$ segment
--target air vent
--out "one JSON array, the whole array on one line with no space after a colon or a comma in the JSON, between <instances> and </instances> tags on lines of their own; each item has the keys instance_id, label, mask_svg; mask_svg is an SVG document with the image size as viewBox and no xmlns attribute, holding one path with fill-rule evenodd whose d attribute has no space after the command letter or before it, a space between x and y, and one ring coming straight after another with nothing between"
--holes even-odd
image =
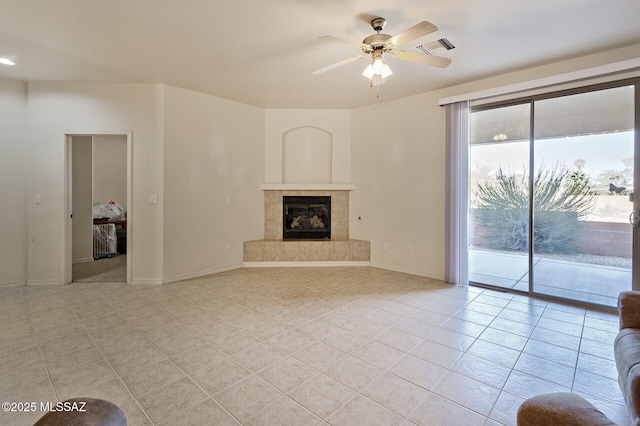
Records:
<instances>
[{"instance_id":1,"label":"air vent","mask_svg":"<svg viewBox=\"0 0 640 426\"><path fill-rule=\"evenodd\" d=\"M443 46L446 50L451 50L455 48L455 47L449 40L445 38L442 38L436 41Z\"/></svg>"},{"instance_id":2,"label":"air vent","mask_svg":"<svg viewBox=\"0 0 640 426\"><path fill-rule=\"evenodd\" d=\"M455 48L455 47L449 40L445 38L440 38L442 39L435 40L416 47L424 53L428 55L433 55L432 51L441 48L443 48L447 50L451 50Z\"/></svg>"}]
</instances>

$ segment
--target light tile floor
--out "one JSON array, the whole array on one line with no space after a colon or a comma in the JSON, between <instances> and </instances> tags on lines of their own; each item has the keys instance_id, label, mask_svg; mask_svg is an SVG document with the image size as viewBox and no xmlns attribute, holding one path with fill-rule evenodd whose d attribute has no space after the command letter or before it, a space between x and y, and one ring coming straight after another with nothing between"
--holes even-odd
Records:
<instances>
[{"instance_id":1,"label":"light tile floor","mask_svg":"<svg viewBox=\"0 0 640 426\"><path fill-rule=\"evenodd\" d=\"M126 412L130 425L306 425L321 424L344 425L514 425L516 409L528 397L549 391L571 391L585 397L621 425L629 424L617 382L612 343L618 327L616 315L479 288L453 286L436 280L367 267L242 269L163 286L130 286L120 283L81 283L60 287L14 287L0 290L0 401L32 402L56 401L79 396L103 398L116 403ZM0 425L31 425L43 412L0 413Z\"/></svg>"}]
</instances>

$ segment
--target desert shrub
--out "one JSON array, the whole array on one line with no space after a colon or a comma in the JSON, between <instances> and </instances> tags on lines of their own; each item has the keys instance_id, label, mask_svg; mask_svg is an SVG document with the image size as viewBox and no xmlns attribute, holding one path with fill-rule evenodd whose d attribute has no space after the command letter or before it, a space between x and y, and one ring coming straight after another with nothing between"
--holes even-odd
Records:
<instances>
[{"instance_id":1,"label":"desert shrub","mask_svg":"<svg viewBox=\"0 0 640 426\"><path fill-rule=\"evenodd\" d=\"M574 240L580 231L580 220L590 214L595 206L595 197L591 192L590 178L580 170L571 172L563 166L555 166L551 169L541 166L534 178L533 184L534 204L534 251L538 253L570 253L575 252ZM478 183L474 191L474 203L475 218L482 226L485 239L489 248L513 251L527 251L529 234L529 181L527 176L513 173L505 173L501 167L495 175L495 182Z\"/></svg>"}]
</instances>

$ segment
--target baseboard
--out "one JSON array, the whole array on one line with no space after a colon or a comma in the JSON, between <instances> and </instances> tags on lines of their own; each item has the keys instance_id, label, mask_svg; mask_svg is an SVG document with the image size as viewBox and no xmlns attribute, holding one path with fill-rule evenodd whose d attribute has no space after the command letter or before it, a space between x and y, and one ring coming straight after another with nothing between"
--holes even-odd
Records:
<instances>
[{"instance_id":1,"label":"baseboard","mask_svg":"<svg viewBox=\"0 0 640 426\"><path fill-rule=\"evenodd\" d=\"M218 273L225 272L239 268L237 267L229 267L227 268L220 268L214 269L204 270L197 272L185 274L182 274L170 277L165 277L162 282L166 284L182 281L201 277Z\"/></svg>"},{"instance_id":2,"label":"baseboard","mask_svg":"<svg viewBox=\"0 0 640 426\"><path fill-rule=\"evenodd\" d=\"M444 277L436 277L424 271L421 271L409 268L404 268L395 266L378 263L372 263L371 266L377 268L413 275L436 280L444 281Z\"/></svg>"},{"instance_id":3,"label":"baseboard","mask_svg":"<svg viewBox=\"0 0 640 426\"><path fill-rule=\"evenodd\" d=\"M136 278L131 280L131 285L159 285L163 284L163 282L161 278Z\"/></svg>"},{"instance_id":4,"label":"baseboard","mask_svg":"<svg viewBox=\"0 0 640 426\"><path fill-rule=\"evenodd\" d=\"M17 280L13 281L9 281L1 283L0 284L0 289L4 288L8 288L13 287L23 286L27 284L27 281L25 280Z\"/></svg>"},{"instance_id":5,"label":"baseboard","mask_svg":"<svg viewBox=\"0 0 640 426\"><path fill-rule=\"evenodd\" d=\"M243 262L243 267L248 268L290 267L365 267L369 266L423 277L438 280L442 280L442 278L430 276L423 271L413 270L406 268L400 268L395 266L380 264L373 264L369 261L275 261L271 262ZM237 267L231 267L227 268L211 269L186 274L182 274L162 279L154 278L136 278L131 281L131 285L159 285L172 283L196 278L237 269Z\"/></svg>"},{"instance_id":6,"label":"baseboard","mask_svg":"<svg viewBox=\"0 0 640 426\"><path fill-rule=\"evenodd\" d=\"M57 286L62 285L59 280L55 279L44 279L40 280L27 280L27 285L34 286Z\"/></svg>"},{"instance_id":7,"label":"baseboard","mask_svg":"<svg viewBox=\"0 0 640 426\"><path fill-rule=\"evenodd\" d=\"M244 267L249 268L280 267L335 267L371 266L369 261L272 261L268 262L244 262Z\"/></svg>"},{"instance_id":8,"label":"baseboard","mask_svg":"<svg viewBox=\"0 0 640 426\"><path fill-rule=\"evenodd\" d=\"M72 260L72 264L83 263L93 262L95 258L91 257L87 257L89 258L84 258L74 259Z\"/></svg>"}]
</instances>

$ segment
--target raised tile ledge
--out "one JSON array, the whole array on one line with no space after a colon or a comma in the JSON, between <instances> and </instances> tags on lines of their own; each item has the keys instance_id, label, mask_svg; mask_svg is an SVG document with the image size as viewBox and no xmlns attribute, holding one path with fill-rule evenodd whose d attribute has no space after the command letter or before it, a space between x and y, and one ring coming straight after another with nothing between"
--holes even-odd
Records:
<instances>
[{"instance_id":1,"label":"raised tile ledge","mask_svg":"<svg viewBox=\"0 0 640 426\"><path fill-rule=\"evenodd\" d=\"M344 240L333 240L257 240L244 242L243 260L245 263L260 262L370 262L370 241L348 239Z\"/></svg>"}]
</instances>

